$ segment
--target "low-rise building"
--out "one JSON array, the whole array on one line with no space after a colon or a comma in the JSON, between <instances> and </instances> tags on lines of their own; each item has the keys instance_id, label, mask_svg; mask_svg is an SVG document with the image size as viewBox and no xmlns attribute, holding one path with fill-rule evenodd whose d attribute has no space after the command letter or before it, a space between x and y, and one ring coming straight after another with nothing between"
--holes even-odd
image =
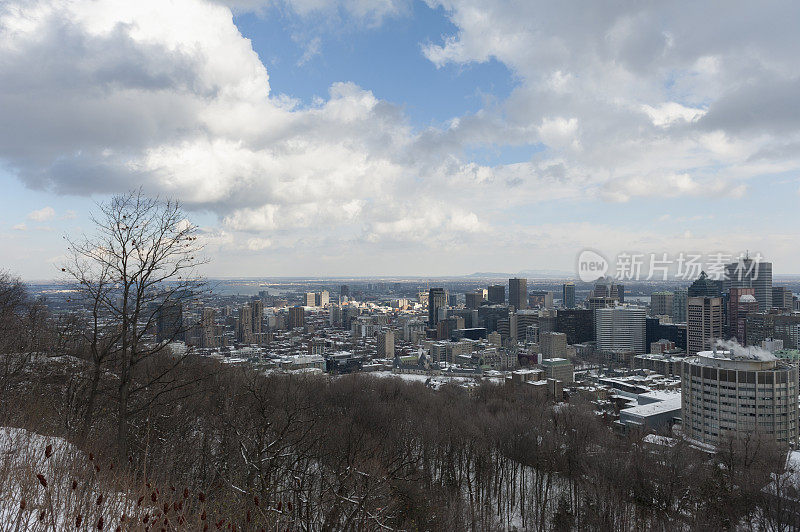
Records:
<instances>
[{"instance_id":1,"label":"low-rise building","mask_svg":"<svg viewBox=\"0 0 800 532\"><path fill-rule=\"evenodd\" d=\"M574 382L574 365L569 360L562 358L551 358L549 359L543 359L540 364L544 370L546 378L551 378L559 380L565 383L570 383Z\"/></svg>"}]
</instances>

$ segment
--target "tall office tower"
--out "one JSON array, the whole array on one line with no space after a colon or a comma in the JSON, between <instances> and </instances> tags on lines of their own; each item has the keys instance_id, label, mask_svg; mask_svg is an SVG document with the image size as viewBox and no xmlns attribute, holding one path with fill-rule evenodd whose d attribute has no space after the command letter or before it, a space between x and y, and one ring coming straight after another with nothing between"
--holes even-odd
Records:
<instances>
[{"instance_id":1,"label":"tall office tower","mask_svg":"<svg viewBox=\"0 0 800 532\"><path fill-rule=\"evenodd\" d=\"M515 341L517 340L517 332L518 334L516 314L509 314L507 317L499 319L498 318L496 331L501 334L501 335L504 340L510 338Z\"/></svg>"},{"instance_id":2,"label":"tall office tower","mask_svg":"<svg viewBox=\"0 0 800 532\"><path fill-rule=\"evenodd\" d=\"M667 292L656 292L651 295L651 302L650 307L652 316L661 316L666 315L673 316L673 311L674 293L666 291Z\"/></svg>"},{"instance_id":3,"label":"tall office tower","mask_svg":"<svg viewBox=\"0 0 800 532\"><path fill-rule=\"evenodd\" d=\"M312 292L306 292L304 300L305 298L304 306L311 307L317 306L316 305L316 294Z\"/></svg>"},{"instance_id":4,"label":"tall office tower","mask_svg":"<svg viewBox=\"0 0 800 532\"><path fill-rule=\"evenodd\" d=\"M252 332L254 336L254 340L257 342L261 342L262 325L264 310L264 304L262 299L253 299L251 302L252 324Z\"/></svg>"},{"instance_id":5,"label":"tall office tower","mask_svg":"<svg viewBox=\"0 0 800 532\"><path fill-rule=\"evenodd\" d=\"M593 311L586 309L561 309L557 311L555 330L566 334L568 344L575 344L587 342L594 340L594 332Z\"/></svg>"},{"instance_id":6,"label":"tall office tower","mask_svg":"<svg viewBox=\"0 0 800 532\"><path fill-rule=\"evenodd\" d=\"M498 321L505 318L508 318L509 312L509 307L505 305L482 305L478 310L478 323L487 329L487 334L498 330Z\"/></svg>"},{"instance_id":7,"label":"tall office tower","mask_svg":"<svg viewBox=\"0 0 800 532\"><path fill-rule=\"evenodd\" d=\"M617 299L620 303L624 303L624 285L614 283L614 279L609 277L602 277L597 280L590 296L599 297L607 297Z\"/></svg>"},{"instance_id":8,"label":"tall office tower","mask_svg":"<svg viewBox=\"0 0 800 532\"><path fill-rule=\"evenodd\" d=\"M793 310L793 293L786 287L781 286L772 288L772 308L787 310Z\"/></svg>"},{"instance_id":9,"label":"tall office tower","mask_svg":"<svg viewBox=\"0 0 800 532\"><path fill-rule=\"evenodd\" d=\"M480 305L483 300L483 295L482 291L474 291L472 292L467 292L465 295L465 304L466 308L474 310L478 309Z\"/></svg>"},{"instance_id":10,"label":"tall office tower","mask_svg":"<svg viewBox=\"0 0 800 532\"><path fill-rule=\"evenodd\" d=\"M557 322L556 313L557 311L554 309L541 309L539 312L539 317L538 324L541 332L556 332L556 320Z\"/></svg>"},{"instance_id":11,"label":"tall office tower","mask_svg":"<svg viewBox=\"0 0 800 532\"><path fill-rule=\"evenodd\" d=\"M672 315L674 323L686 323L686 309L688 293L687 289L678 289L673 292L673 306Z\"/></svg>"},{"instance_id":12,"label":"tall office tower","mask_svg":"<svg viewBox=\"0 0 800 532\"><path fill-rule=\"evenodd\" d=\"M349 297L350 293L349 286L347 285L341 285L340 288L340 297Z\"/></svg>"},{"instance_id":13,"label":"tall office tower","mask_svg":"<svg viewBox=\"0 0 800 532\"><path fill-rule=\"evenodd\" d=\"M352 321L356 319L360 314L360 310L357 306L348 305L341 308L341 312L342 328L346 330L351 330Z\"/></svg>"},{"instance_id":14,"label":"tall office tower","mask_svg":"<svg viewBox=\"0 0 800 532\"><path fill-rule=\"evenodd\" d=\"M567 282L562 285L562 306L569 309L575 308L575 284L572 282Z\"/></svg>"},{"instance_id":15,"label":"tall office tower","mask_svg":"<svg viewBox=\"0 0 800 532\"><path fill-rule=\"evenodd\" d=\"M527 299L527 279L517 278L512 278L508 280L509 292L508 298L509 302L509 305L514 307L516 309L523 309L528 308Z\"/></svg>"},{"instance_id":16,"label":"tall office tower","mask_svg":"<svg viewBox=\"0 0 800 532\"><path fill-rule=\"evenodd\" d=\"M737 262L729 264L725 267L726 273L723 283L723 290L726 291L732 288L743 288L750 287L755 289L755 297L762 311L768 311L773 307L772 302L772 264L768 262L756 261L746 257Z\"/></svg>"},{"instance_id":17,"label":"tall office tower","mask_svg":"<svg viewBox=\"0 0 800 532\"><path fill-rule=\"evenodd\" d=\"M703 270L699 277L687 288L687 298L696 297L722 297L722 294L719 283L709 278Z\"/></svg>"},{"instance_id":18,"label":"tall office tower","mask_svg":"<svg viewBox=\"0 0 800 532\"><path fill-rule=\"evenodd\" d=\"M765 339L776 337L775 330L775 320L780 315L762 312L757 312L747 315L746 320L746 339L749 345L760 345Z\"/></svg>"},{"instance_id":19,"label":"tall office tower","mask_svg":"<svg viewBox=\"0 0 800 532\"><path fill-rule=\"evenodd\" d=\"M437 333L437 339L442 340L450 340L454 330L464 329L464 319L459 316L454 316L439 320L436 327Z\"/></svg>"},{"instance_id":20,"label":"tall office tower","mask_svg":"<svg viewBox=\"0 0 800 532\"><path fill-rule=\"evenodd\" d=\"M722 298L718 297L696 296L690 296L687 301L687 353L692 354L713 349L717 340L723 338L723 323Z\"/></svg>"},{"instance_id":21,"label":"tall office tower","mask_svg":"<svg viewBox=\"0 0 800 532\"><path fill-rule=\"evenodd\" d=\"M288 308L288 325L289 329L292 329L304 327L304 316L305 314L303 306L297 306Z\"/></svg>"},{"instance_id":22,"label":"tall office tower","mask_svg":"<svg viewBox=\"0 0 800 532\"><path fill-rule=\"evenodd\" d=\"M342 323L342 312L341 308L337 305L331 305L329 308L329 325L332 327L341 327Z\"/></svg>"},{"instance_id":23,"label":"tall office tower","mask_svg":"<svg viewBox=\"0 0 800 532\"><path fill-rule=\"evenodd\" d=\"M682 432L690 438L712 445L723 443L727 437L757 433L786 445L797 440L798 434L798 366L773 359L768 361L754 353L735 354L728 351L704 351L695 356L684 359L681 369Z\"/></svg>"},{"instance_id":24,"label":"tall office tower","mask_svg":"<svg viewBox=\"0 0 800 532\"><path fill-rule=\"evenodd\" d=\"M251 307L248 304L239 308L239 314L237 334L237 341L248 344L253 342L252 332L253 328L252 311Z\"/></svg>"},{"instance_id":25,"label":"tall office tower","mask_svg":"<svg viewBox=\"0 0 800 532\"><path fill-rule=\"evenodd\" d=\"M184 332L182 306L180 302L172 301L166 301L156 312L156 334L158 342L164 342L179 341L184 339Z\"/></svg>"},{"instance_id":26,"label":"tall office tower","mask_svg":"<svg viewBox=\"0 0 800 532\"><path fill-rule=\"evenodd\" d=\"M547 359L552 358L562 358L566 357L567 340L565 333L551 332L544 332L540 334L540 345L543 358Z\"/></svg>"},{"instance_id":27,"label":"tall office tower","mask_svg":"<svg viewBox=\"0 0 800 532\"><path fill-rule=\"evenodd\" d=\"M200 325L200 335L199 342L201 348L211 348L218 347L216 340L215 309L207 307L202 309Z\"/></svg>"},{"instance_id":28,"label":"tall office tower","mask_svg":"<svg viewBox=\"0 0 800 532\"><path fill-rule=\"evenodd\" d=\"M758 303L754 296L754 288L730 288L728 303L729 308L728 313L729 334L737 340L742 345L746 345L746 317L749 312L757 312L758 308Z\"/></svg>"},{"instance_id":29,"label":"tall office tower","mask_svg":"<svg viewBox=\"0 0 800 532\"><path fill-rule=\"evenodd\" d=\"M464 322L464 328L469 328L478 327L477 310L465 308L461 309L448 310L448 317L461 317Z\"/></svg>"},{"instance_id":30,"label":"tall office tower","mask_svg":"<svg viewBox=\"0 0 800 532\"><path fill-rule=\"evenodd\" d=\"M488 302L491 304L505 304L505 285L490 285L487 290L488 290Z\"/></svg>"},{"instance_id":31,"label":"tall office tower","mask_svg":"<svg viewBox=\"0 0 800 532\"><path fill-rule=\"evenodd\" d=\"M329 291L325 290L315 294L315 306L324 307L328 305L330 300L330 296Z\"/></svg>"},{"instance_id":32,"label":"tall office tower","mask_svg":"<svg viewBox=\"0 0 800 532\"><path fill-rule=\"evenodd\" d=\"M612 308L616 306L618 300L605 296L590 296L587 301L587 306L589 310L594 311L601 308Z\"/></svg>"},{"instance_id":33,"label":"tall office tower","mask_svg":"<svg viewBox=\"0 0 800 532\"><path fill-rule=\"evenodd\" d=\"M625 301L625 289L624 285L620 284L612 284L610 291L610 297L614 298L615 297L622 305Z\"/></svg>"},{"instance_id":34,"label":"tall office tower","mask_svg":"<svg viewBox=\"0 0 800 532\"><path fill-rule=\"evenodd\" d=\"M430 288L428 295L428 326L431 328L436 328L439 320L439 308L446 308L447 300L447 294L444 288Z\"/></svg>"},{"instance_id":35,"label":"tall office tower","mask_svg":"<svg viewBox=\"0 0 800 532\"><path fill-rule=\"evenodd\" d=\"M517 330L516 337L520 340L525 339L527 327L534 324L538 326L540 317L539 316L539 310L528 309L526 310L522 310L516 311L516 320Z\"/></svg>"},{"instance_id":36,"label":"tall office tower","mask_svg":"<svg viewBox=\"0 0 800 532\"><path fill-rule=\"evenodd\" d=\"M500 334L503 339L507 339L509 336L510 326L511 328L510 321L510 314L509 317L498 319L496 332Z\"/></svg>"},{"instance_id":37,"label":"tall office tower","mask_svg":"<svg viewBox=\"0 0 800 532\"><path fill-rule=\"evenodd\" d=\"M530 291L529 300L529 307L549 308L553 308L553 302L554 296L553 292L540 290Z\"/></svg>"},{"instance_id":38,"label":"tall office tower","mask_svg":"<svg viewBox=\"0 0 800 532\"><path fill-rule=\"evenodd\" d=\"M597 349L602 352L609 353L630 353L643 354L647 351L645 343L646 337L645 331L646 317L645 309L630 307L616 307L612 308L598 308L595 315L597 338Z\"/></svg>"},{"instance_id":39,"label":"tall office tower","mask_svg":"<svg viewBox=\"0 0 800 532\"><path fill-rule=\"evenodd\" d=\"M792 349L798 349L800 340L800 314L794 313L790 314L785 313L774 315L773 326L774 330L774 334L773 338L783 340L785 347ZM750 340L748 334L748 341Z\"/></svg>"},{"instance_id":40,"label":"tall office tower","mask_svg":"<svg viewBox=\"0 0 800 532\"><path fill-rule=\"evenodd\" d=\"M517 314L510 314L508 318L509 322L509 337L513 339L514 341L518 341L519 337L518 332L519 334L518 318Z\"/></svg>"},{"instance_id":41,"label":"tall office tower","mask_svg":"<svg viewBox=\"0 0 800 532\"><path fill-rule=\"evenodd\" d=\"M610 283L608 283L601 277L596 283L589 297L610 297Z\"/></svg>"},{"instance_id":42,"label":"tall office tower","mask_svg":"<svg viewBox=\"0 0 800 532\"><path fill-rule=\"evenodd\" d=\"M395 335L393 330L385 330L377 334L377 356L380 358L389 358L393 359L395 355Z\"/></svg>"}]
</instances>

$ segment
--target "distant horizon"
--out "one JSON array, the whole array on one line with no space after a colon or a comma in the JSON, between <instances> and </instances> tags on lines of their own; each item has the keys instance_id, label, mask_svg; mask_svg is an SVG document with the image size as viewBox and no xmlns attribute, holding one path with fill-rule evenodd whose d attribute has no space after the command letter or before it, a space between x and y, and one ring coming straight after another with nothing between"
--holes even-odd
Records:
<instances>
[{"instance_id":1,"label":"distant horizon","mask_svg":"<svg viewBox=\"0 0 800 532\"><path fill-rule=\"evenodd\" d=\"M310 281L318 280L327 281L337 281L402 280L472 280L476 281L493 279L497 280L514 278L517 274L498 274L494 276L479 277L472 274L465 275L415 275L335 276L234 276L227 277L219 276L209 276L200 278L210 281ZM688 284L692 281L685 281L681 279L670 278L666 280L632 280L616 281L622 284L674 284L681 283ZM528 276L523 278L540 281L557 281L574 282L580 284L591 284L592 282L583 282L575 276L571 277L542 277ZM50 279L29 279L21 278L25 284L70 284L70 280ZM773 284L776 279L800 281L800 273L796 274L773 274Z\"/></svg>"},{"instance_id":2,"label":"distant horizon","mask_svg":"<svg viewBox=\"0 0 800 532\"><path fill-rule=\"evenodd\" d=\"M418 277L548 268L572 272L577 252L590 248L607 254L759 251L781 270L800 268L800 228L795 211L800 194L800 46L798 2L746 3L711 7L699 2L622 3L446 0L174 0L38 1L6 0L0 14L0 79L7 80L0 92L0 203L0 266L28 279L50 279L66 252L63 236L92 232L91 213L114 195L141 189L146 195L180 200L211 263L204 273L219 277L325 272L325 276Z\"/></svg>"}]
</instances>

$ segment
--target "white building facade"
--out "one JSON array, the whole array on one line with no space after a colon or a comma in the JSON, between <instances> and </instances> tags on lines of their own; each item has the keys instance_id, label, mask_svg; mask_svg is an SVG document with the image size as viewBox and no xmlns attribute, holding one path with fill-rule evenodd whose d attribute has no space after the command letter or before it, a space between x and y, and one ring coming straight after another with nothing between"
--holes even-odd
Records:
<instances>
[{"instance_id":1,"label":"white building facade","mask_svg":"<svg viewBox=\"0 0 800 532\"><path fill-rule=\"evenodd\" d=\"M602 352L627 352L641 354L646 352L646 339L645 335L646 313L645 309L632 307L615 307L613 308L598 308L595 312L595 320L597 340L597 349Z\"/></svg>"},{"instance_id":2,"label":"white building facade","mask_svg":"<svg viewBox=\"0 0 800 532\"><path fill-rule=\"evenodd\" d=\"M716 446L728 435L755 433L784 444L797 442L798 432L798 369L796 365L783 363L772 358L745 354L733 354L728 351L704 351L685 359L682 365L682 422L685 435L696 440Z\"/></svg>"}]
</instances>

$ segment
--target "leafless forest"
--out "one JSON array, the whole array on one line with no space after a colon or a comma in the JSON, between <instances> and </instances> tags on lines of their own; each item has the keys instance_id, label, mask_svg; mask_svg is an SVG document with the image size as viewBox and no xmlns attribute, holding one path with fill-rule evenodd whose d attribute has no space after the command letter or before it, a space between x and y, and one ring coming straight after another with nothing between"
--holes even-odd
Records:
<instances>
[{"instance_id":1,"label":"leafless forest","mask_svg":"<svg viewBox=\"0 0 800 532\"><path fill-rule=\"evenodd\" d=\"M177 360L164 353L153 353L132 373L125 447L121 447L117 432L120 377L112 357L97 380L84 336L72 334L70 324L48 318L39 302L29 300L22 284L6 275L0 284L2 426L21 428L0 459L0 495L3 530L402 530L568 530L785 529L789 509L774 494L793 495L794 483L784 472L785 453L753 439L734 442L714 455L679 442L670 447L644 444L640 433L619 438L586 404L557 405L509 386L484 385L473 391L446 386L434 392L421 384L356 375L337 378L262 374L191 356ZM86 412L90 393L98 393L92 412Z\"/></svg>"}]
</instances>

